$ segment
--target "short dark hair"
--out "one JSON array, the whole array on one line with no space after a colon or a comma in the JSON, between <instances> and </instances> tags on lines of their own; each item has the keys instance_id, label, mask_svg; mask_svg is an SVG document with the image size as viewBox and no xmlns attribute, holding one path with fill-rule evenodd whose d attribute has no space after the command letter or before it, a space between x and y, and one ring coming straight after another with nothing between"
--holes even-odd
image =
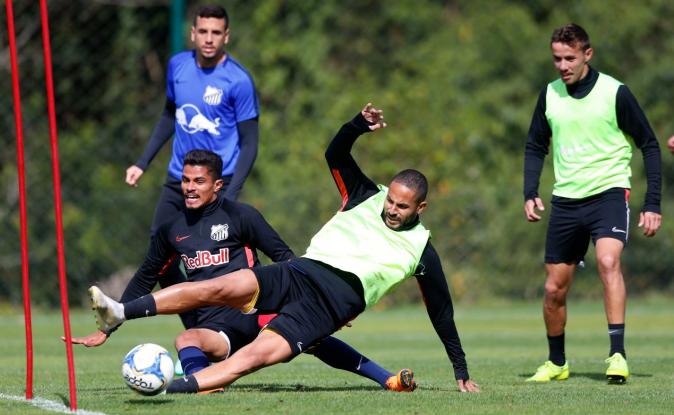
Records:
<instances>
[{"instance_id":1,"label":"short dark hair","mask_svg":"<svg viewBox=\"0 0 674 415\"><path fill-rule=\"evenodd\" d=\"M210 150L196 149L188 152L185 156L183 161L184 165L196 166L197 165L206 167L209 174L214 180L218 180L222 178L222 167L223 163L221 157Z\"/></svg>"},{"instance_id":2,"label":"short dark hair","mask_svg":"<svg viewBox=\"0 0 674 415\"><path fill-rule=\"evenodd\" d=\"M227 12L225 8L221 6L217 5L205 5L199 7L194 15L193 24L195 27L197 22L197 18L210 18L225 19L225 28L228 28L229 24L229 20Z\"/></svg>"},{"instance_id":3,"label":"short dark hair","mask_svg":"<svg viewBox=\"0 0 674 415\"><path fill-rule=\"evenodd\" d=\"M419 203L425 201L428 193L428 182L425 176L417 170L413 169L405 169L396 174L391 181L399 183L404 185L416 193L416 202Z\"/></svg>"},{"instance_id":4,"label":"short dark hair","mask_svg":"<svg viewBox=\"0 0 674 415\"><path fill-rule=\"evenodd\" d=\"M551 37L551 43L562 43L574 47L579 44L581 48L584 52L591 47L589 36L585 30L580 26L574 23L570 23L554 30Z\"/></svg>"}]
</instances>

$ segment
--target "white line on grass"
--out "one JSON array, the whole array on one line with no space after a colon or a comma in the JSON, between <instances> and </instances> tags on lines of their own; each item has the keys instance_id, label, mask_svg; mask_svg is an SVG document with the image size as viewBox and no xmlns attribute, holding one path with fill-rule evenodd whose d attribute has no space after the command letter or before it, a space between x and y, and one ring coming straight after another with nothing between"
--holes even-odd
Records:
<instances>
[{"instance_id":1,"label":"white line on grass","mask_svg":"<svg viewBox=\"0 0 674 415\"><path fill-rule=\"evenodd\" d=\"M7 395L3 393L0 393L0 399L4 400L19 401L27 403L44 410L61 413L81 415L107 415L101 412L96 412L79 409L73 412L70 408L58 402L36 397L30 400L25 399L25 397L12 395Z\"/></svg>"}]
</instances>

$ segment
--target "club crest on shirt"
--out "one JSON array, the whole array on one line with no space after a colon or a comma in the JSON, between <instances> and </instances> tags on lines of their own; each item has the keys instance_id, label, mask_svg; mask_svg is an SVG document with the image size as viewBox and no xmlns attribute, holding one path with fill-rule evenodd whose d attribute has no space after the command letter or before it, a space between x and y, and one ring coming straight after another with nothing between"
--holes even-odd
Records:
<instances>
[{"instance_id":1,"label":"club crest on shirt","mask_svg":"<svg viewBox=\"0 0 674 415\"><path fill-rule=\"evenodd\" d=\"M205 91L203 96L203 100L206 104L211 105L218 105L222 102L223 90L212 86L208 85Z\"/></svg>"},{"instance_id":2,"label":"club crest on shirt","mask_svg":"<svg viewBox=\"0 0 674 415\"><path fill-rule=\"evenodd\" d=\"M224 240L228 238L228 224L219 224L217 225L212 225L211 228L211 239L215 241L220 241Z\"/></svg>"}]
</instances>

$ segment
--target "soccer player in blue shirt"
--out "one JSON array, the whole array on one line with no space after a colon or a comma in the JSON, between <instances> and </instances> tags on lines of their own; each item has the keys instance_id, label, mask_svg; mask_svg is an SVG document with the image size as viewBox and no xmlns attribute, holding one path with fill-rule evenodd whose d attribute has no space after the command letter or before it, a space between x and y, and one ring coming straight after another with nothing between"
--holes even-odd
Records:
<instances>
[{"instance_id":1,"label":"soccer player in blue shirt","mask_svg":"<svg viewBox=\"0 0 674 415\"><path fill-rule=\"evenodd\" d=\"M259 112L253 79L243 66L225 51L229 38L229 18L225 9L219 6L209 5L200 7L195 14L191 34L194 49L178 53L170 59L167 70L166 103L160 118L140 159L126 170L126 183L135 187L152 160L167 141L174 136L172 153L168 168L168 175L155 210L151 231L151 236L155 235L160 224L183 208L184 202L180 184L183 167L183 160L187 152L194 149L206 149L214 152L223 160L221 195L232 200L237 198L256 158L258 143L258 118ZM176 262L166 272L160 283L162 287L186 281ZM188 328L195 324L194 314L188 312L180 315L184 326Z\"/></svg>"},{"instance_id":2,"label":"soccer player in blue shirt","mask_svg":"<svg viewBox=\"0 0 674 415\"><path fill-rule=\"evenodd\" d=\"M224 50L229 40L229 20L226 10L219 6L204 6L197 11L191 33L195 49L179 53L172 57L167 70L166 101L164 110L140 159L127 170L126 180L129 185L135 186L161 147L174 135L172 156L168 168L168 179L156 214L163 210L162 202L172 203L178 211L183 204L180 186L183 158L188 151L194 149L207 149L219 155L223 161L223 177L226 197L236 200L256 158L258 141L258 118L259 112L253 79L243 66Z\"/></svg>"}]
</instances>

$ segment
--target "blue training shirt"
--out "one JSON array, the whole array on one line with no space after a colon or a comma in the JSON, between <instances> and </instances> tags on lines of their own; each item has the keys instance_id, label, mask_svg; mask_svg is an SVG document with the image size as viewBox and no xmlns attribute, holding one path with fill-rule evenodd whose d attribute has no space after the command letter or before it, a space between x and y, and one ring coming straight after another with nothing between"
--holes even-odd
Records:
<instances>
[{"instance_id":1,"label":"blue training shirt","mask_svg":"<svg viewBox=\"0 0 674 415\"><path fill-rule=\"evenodd\" d=\"M195 51L184 51L173 56L168 64L166 94L168 99L176 104L175 123L175 131L172 156L168 168L169 175L179 180L182 176L184 155L189 151L195 149L208 149L219 155L223 161L223 176L233 175L240 151L237 123L258 117L259 109L253 79L243 66L228 54L222 63L213 68L200 68L197 64Z\"/></svg>"}]
</instances>

